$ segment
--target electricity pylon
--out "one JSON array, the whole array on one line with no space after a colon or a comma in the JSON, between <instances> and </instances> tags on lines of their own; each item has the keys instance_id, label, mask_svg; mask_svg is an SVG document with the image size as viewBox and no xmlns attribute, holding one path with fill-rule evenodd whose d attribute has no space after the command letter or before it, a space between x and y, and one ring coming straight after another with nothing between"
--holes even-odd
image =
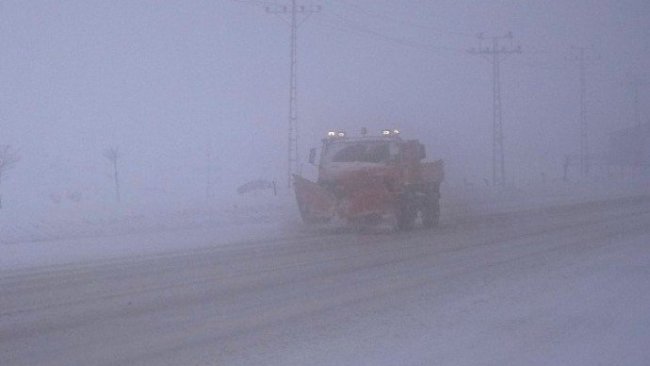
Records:
<instances>
[{"instance_id":1,"label":"electricity pylon","mask_svg":"<svg viewBox=\"0 0 650 366\"><path fill-rule=\"evenodd\" d=\"M478 37L479 41L479 49L472 48L468 52L471 54L485 56L492 64L493 109L492 150L492 181L493 185L498 185L505 186L506 182L506 175L504 149L504 138L502 118L501 88L500 75L500 63L503 58L508 55L522 53L521 46L513 47L512 42L513 37L510 31L506 35L487 38L492 41L491 45L483 46L483 42L486 38L481 33ZM510 40L510 45L507 47L500 45L500 40Z\"/></svg>"},{"instance_id":2,"label":"electricity pylon","mask_svg":"<svg viewBox=\"0 0 650 366\"><path fill-rule=\"evenodd\" d=\"M320 6L309 6L297 5L296 0L292 0L290 6L270 6L266 8L267 12L273 14L290 14L291 35L290 48L290 75L288 137L288 156L287 179L287 187L291 188L293 174L300 173L300 158L298 140L299 142L299 131L297 109L297 81L296 77L297 69L297 28L312 14L320 11ZM298 19L300 15L303 19Z\"/></svg>"}]
</instances>

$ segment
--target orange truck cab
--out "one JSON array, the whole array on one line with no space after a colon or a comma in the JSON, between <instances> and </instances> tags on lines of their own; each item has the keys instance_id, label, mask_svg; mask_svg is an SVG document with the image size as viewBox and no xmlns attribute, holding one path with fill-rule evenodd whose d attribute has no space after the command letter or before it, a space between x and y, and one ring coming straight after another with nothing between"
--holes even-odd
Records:
<instances>
[{"instance_id":1,"label":"orange truck cab","mask_svg":"<svg viewBox=\"0 0 650 366\"><path fill-rule=\"evenodd\" d=\"M294 186L299 209L303 220L308 223L325 222L336 216L356 224L376 224L388 219L393 221L398 229L405 230L412 228L419 217L424 227L431 227L438 224L440 213L440 184L444 178L444 166L442 160L425 163L426 152L424 146L416 140L403 140L398 130L382 130L381 135L350 138L344 132L331 131L323 141L318 168L318 178L315 183L297 175L294 176ZM316 150L312 149L310 153L310 163L315 164Z\"/></svg>"}]
</instances>

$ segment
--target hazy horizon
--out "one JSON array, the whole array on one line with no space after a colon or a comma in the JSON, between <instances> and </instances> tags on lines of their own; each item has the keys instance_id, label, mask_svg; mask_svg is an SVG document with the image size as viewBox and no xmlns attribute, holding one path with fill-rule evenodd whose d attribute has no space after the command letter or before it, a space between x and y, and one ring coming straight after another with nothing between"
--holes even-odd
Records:
<instances>
[{"instance_id":1,"label":"hazy horizon","mask_svg":"<svg viewBox=\"0 0 650 366\"><path fill-rule=\"evenodd\" d=\"M88 205L113 201L110 163L101 155L105 148L117 146L123 154L119 165L125 202L199 201L205 196L207 151L211 150L216 197L233 196L236 186L260 177L285 184L289 73L289 26L280 16L266 13L265 7L286 4L279 1L221 1L124 1L102 2L72 1L4 2L0 16L0 41L4 50L0 57L0 142L19 149L22 159L2 182L3 209L51 206L50 195L78 191ZM650 62L650 3L643 1L572 1L568 2L518 1L357 1L325 0L298 2L305 5L322 7L298 29L298 106L301 157L331 129L342 129L355 134L363 126L372 132L387 127L399 127L406 138L419 138L427 147L429 157L445 159L451 184L466 180L478 183L491 178L492 64L466 51L478 45L477 33L488 37L513 32L513 46L521 45L523 53L503 60L501 71L507 180L521 185L545 173L550 179L560 179L563 156L578 152L579 73L573 46L594 48L587 69L587 106L593 154L605 153L608 132L634 125L633 99L629 83L633 77L646 77ZM640 89L642 121L649 122L648 88ZM313 177L314 169L306 166L304 174Z\"/></svg>"}]
</instances>

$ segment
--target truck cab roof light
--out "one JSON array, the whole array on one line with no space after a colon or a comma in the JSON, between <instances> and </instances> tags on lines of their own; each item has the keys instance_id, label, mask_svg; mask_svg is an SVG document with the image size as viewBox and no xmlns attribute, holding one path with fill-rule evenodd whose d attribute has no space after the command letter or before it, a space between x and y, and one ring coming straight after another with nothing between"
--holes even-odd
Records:
<instances>
[{"instance_id":1,"label":"truck cab roof light","mask_svg":"<svg viewBox=\"0 0 650 366\"><path fill-rule=\"evenodd\" d=\"M383 130L382 131L382 135L384 136L399 135L400 131L397 129L385 129Z\"/></svg>"},{"instance_id":2,"label":"truck cab roof light","mask_svg":"<svg viewBox=\"0 0 650 366\"><path fill-rule=\"evenodd\" d=\"M332 139L333 138L344 138L346 135L347 134L343 131L330 131L327 133L327 137Z\"/></svg>"}]
</instances>

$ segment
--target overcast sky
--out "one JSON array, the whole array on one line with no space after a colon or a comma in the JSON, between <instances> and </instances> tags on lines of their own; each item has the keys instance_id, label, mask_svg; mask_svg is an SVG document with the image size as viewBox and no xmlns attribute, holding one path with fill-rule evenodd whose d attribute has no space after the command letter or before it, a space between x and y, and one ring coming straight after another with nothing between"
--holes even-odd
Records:
<instances>
[{"instance_id":1,"label":"overcast sky","mask_svg":"<svg viewBox=\"0 0 650 366\"><path fill-rule=\"evenodd\" d=\"M201 200L205 194L206 152L211 145L217 195L231 196L236 186L256 177L284 181L286 173L290 30L286 18L266 13L265 6L284 2L218 0L206 1L2 1L0 5L0 143L18 147L23 158L1 187L7 208L47 205L49 195L75 191L82 193L84 201L100 203L111 199L110 166L101 153L107 146L118 146L122 154L121 166L125 200L133 202L163 200ZM512 46L522 45L523 54L506 57L501 66L507 177L519 185L544 173L551 178L560 177L563 156L578 152L579 74L573 46L593 46L587 68L587 104L593 152L605 152L607 132L634 124L632 96L628 83L634 76L647 77L650 69L650 2L646 0L607 1L601 0L542 1L306 0L299 4L320 5L321 10L304 21L298 30L298 108L302 157L330 129L344 129L354 134L363 126L374 132L386 127L400 127L407 138L421 138L431 157L446 160L451 184L466 179L477 182L490 177L492 109L491 63L466 51L479 45L476 35L494 36L513 32ZM650 119L650 88L641 89L642 119ZM313 177L314 171L306 168L305 175Z\"/></svg>"}]
</instances>

